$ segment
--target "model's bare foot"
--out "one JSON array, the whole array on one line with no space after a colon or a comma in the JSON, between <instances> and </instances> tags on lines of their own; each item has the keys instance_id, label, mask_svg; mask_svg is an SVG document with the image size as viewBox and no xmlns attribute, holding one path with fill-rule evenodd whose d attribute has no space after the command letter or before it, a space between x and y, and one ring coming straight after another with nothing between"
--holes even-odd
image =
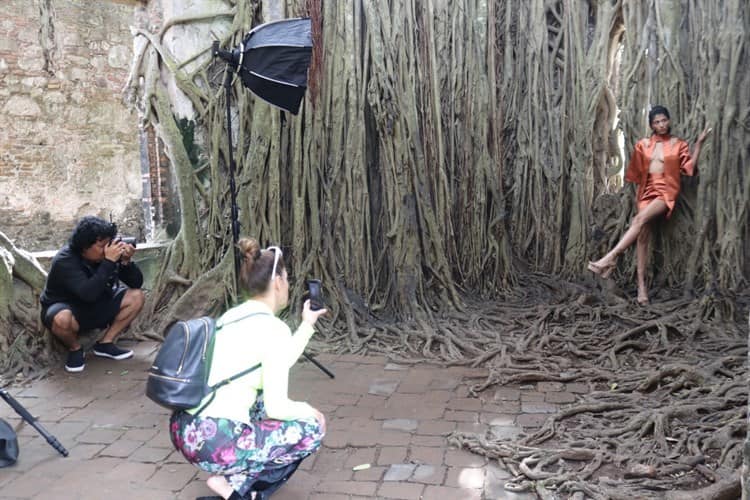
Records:
<instances>
[{"instance_id":1,"label":"model's bare foot","mask_svg":"<svg viewBox=\"0 0 750 500\"><path fill-rule=\"evenodd\" d=\"M604 279L608 278L614 270L616 266L616 262L605 263L593 262L589 261L587 268L591 271L599 276Z\"/></svg>"},{"instance_id":2,"label":"model's bare foot","mask_svg":"<svg viewBox=\"0 0 750 500\"><path fill-rule=\"evenodd\" d=\"M212 476L207 479L207 486L214 492L223 498L227 499L233 494L234 490L225 477L216 475L218 476Z\"/></svg>"},{"instance_id":3,"label":"model's bare foot","mask_svg":"<svg viewBox=\"0 0 750 500\"><path fill-rule=\"evenodd\" d=\"M644 306L650 304L647 290L639 287L638 293L637 296L637 301L639 305Z\"/></svg>"}]
</instances>

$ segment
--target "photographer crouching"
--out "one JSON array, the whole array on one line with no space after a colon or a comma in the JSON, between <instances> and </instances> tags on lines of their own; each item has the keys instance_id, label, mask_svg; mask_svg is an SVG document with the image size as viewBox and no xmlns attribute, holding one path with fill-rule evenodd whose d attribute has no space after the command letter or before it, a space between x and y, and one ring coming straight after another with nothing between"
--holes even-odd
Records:
<instances>
[{"instance_id":1,"label":"photographer crouching","mask_svg":"<svg viewBox=\"0 0 750 500\"><path fill-rule=\"evenodd\" d=\"M81 372L85 366L84 352L79 340L79 332L99 328L106 328L103 336L93 347L93 353L98 356L121 360L132 357L133 351L119 348L114 342L116 338L139 314L144 304L144 294L141 289L143 278L141 271L131 259L135 252L135 245L117 238L117 225L93 216L86 216L79 221L73 232L67 245L58 251L53 259L44 289L40 297L41 307L41 318L45 326L69 348L65 369L69 372Z\"/></svg>"}]
</instances>

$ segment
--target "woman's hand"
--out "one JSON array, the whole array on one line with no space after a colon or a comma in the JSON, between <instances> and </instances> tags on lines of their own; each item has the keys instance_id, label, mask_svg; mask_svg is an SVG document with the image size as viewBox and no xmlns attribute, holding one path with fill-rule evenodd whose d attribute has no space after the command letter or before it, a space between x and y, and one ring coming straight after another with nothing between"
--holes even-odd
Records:
<instances>
[{"instance_id":1,"label":"woman's hand","mask_svg":"<svg viewBox=\"0 0 750 500\"><path fill-rule=\"evenodd\" d=\"M310 304L310 300L309 299L304 302L302 314L302 321L314 326L319 317L326 313L328 309L321 309L313 311Z\"/></svg>"},{"instance_id":2,"label":"woman's hand","mask_svg":"<svg viewBox=\"0 0 750 500\"><path fill-rule=\"evenodd\" d=\"M324 434L326 433L326 423L324 415L321 412L314 408L313 409L312 407L315 418L318 422L321 430L321 433Z\"/></svg>"},{"instance_id":3,"label":"woman's hand","mask_svg":"<svg viewBox=\"0 0 750 500\"><path fill-rule=\"evenodd\" d=\"M697 143L703 143L708 136L712 131L712 128L708 125L699 136L697 140Z\"/></svg>"}]
</instances>

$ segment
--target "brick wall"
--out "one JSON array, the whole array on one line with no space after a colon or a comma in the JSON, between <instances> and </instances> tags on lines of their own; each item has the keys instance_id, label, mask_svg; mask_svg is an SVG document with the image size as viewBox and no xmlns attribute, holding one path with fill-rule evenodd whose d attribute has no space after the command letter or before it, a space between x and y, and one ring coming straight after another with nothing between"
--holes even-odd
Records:
<instances>
[{"instance_id":1,"label":"brick wall","mask_svg":"<svg viewBox=\"0 0 750 500\"><path fill-rule=\"evenodd\" d=\"M123 0L3 0L3 15L0 19L0 126L0 230L13 239L17 245L30 250L55 249L65 240L78 217L91 214L114 219L129 234L142 235L144 226L139 137L137 117L122 104L121 92L127 77L132 55L132 40L129 29L139 2Z\"/></svg>"},{"instance_id":2,"label":"brick wall","mask_svg":"<svg viewBox=\"0 0 750 500\"><path fill-rule=\"evenodd\" d=\"M153 126L148 124L141 137L145 144L145 148L147 156L144 160L148 166L148 187L144 187L144 212L150 214L148 225L158 240L167 237L174 237L177 233L179 218L176 187L172 172L171 164L165 150L164 142L159 139Z\"/></svg>"}]
</instances>

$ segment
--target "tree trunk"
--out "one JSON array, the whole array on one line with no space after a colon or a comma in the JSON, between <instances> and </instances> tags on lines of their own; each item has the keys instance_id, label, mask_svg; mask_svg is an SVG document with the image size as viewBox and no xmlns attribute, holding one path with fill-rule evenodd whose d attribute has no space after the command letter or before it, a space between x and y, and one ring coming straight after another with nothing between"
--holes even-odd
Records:
<instances>
[{"instance_id":1,"label":"tree trunk","mask_svg":"<svg viewBox=\"0 0 750 500\"><path fill-rule=\"evenodd\" d=\"M48 366L57 356L50 337L39 320L39 296L43 288L46 277L46 273L36 259L25 251L19 249L0 231L0 388L4 385L6 377L19 376L39 376L45 373Z\"/></svg>"}]
</instances>

